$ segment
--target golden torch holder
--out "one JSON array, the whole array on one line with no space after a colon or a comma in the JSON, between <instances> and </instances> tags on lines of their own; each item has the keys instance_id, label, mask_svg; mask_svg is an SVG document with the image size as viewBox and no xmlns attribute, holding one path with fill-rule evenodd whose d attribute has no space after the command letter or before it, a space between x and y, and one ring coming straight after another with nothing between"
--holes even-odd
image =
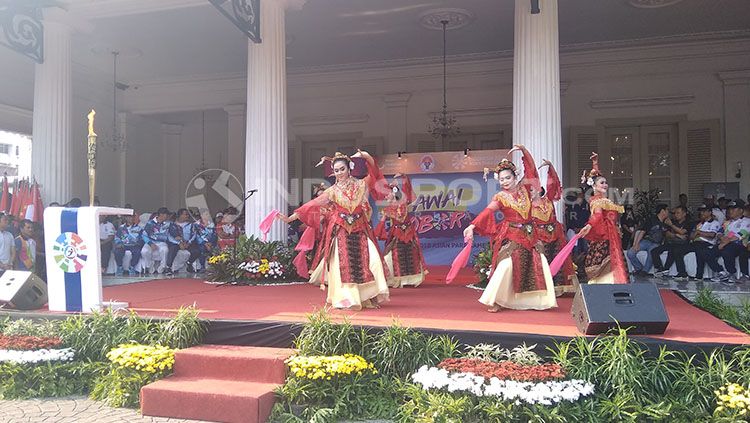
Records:
<instances>
[{"instance_id":1,"label":"golden torch holder","mask_svg":"<svg viewBox=\"0 0 750 423\"><path fill-rule=\"evenodd\" d=\"M88 132L87 155L88 168L89 186L89 200L90 206L94 206L95 193L96 171L97 135L94 131L94 117L96 112L92 109L88 116Z\"/></svg>"}]
</instances>

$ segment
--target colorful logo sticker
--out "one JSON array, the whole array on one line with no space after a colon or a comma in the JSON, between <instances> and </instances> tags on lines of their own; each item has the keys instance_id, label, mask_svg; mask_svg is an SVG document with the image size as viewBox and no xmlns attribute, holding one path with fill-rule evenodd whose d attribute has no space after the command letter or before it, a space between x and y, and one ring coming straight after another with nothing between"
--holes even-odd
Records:
<instances>
[{"instance_id":1,"label":"colorful logo sticker","mask_svg":"<svg viewBox=\"0 0 750 423\"><path fill-rule=\"evenodd\" d=\"M77 273L81 271L87 259L87 248L82 239L77 233L71 232L64 232L57 237L53 246L54 258L58 266L66 273Z\"/></svg>"},{"instance_id":2,"label":"colorful logo sticker","mask_svg":"<svg viewBox=\"0 0 750 423\"><path fill-rule=\"evenodd\" d=\"M435 162L434 158L430 155L426 155L424 156L423 156L419 164L420 168L423 172L429 172L433 171L435 166Z\"/></svg>"}]
</instances>

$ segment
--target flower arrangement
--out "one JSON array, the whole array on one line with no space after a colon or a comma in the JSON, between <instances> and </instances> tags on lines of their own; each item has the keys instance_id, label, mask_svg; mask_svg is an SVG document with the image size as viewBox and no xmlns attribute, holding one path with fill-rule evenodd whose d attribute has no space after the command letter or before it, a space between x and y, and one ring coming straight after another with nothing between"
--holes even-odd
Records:
<instances>
[{"instance_id":1,"label":"flower arrangement","mask_svg":"<svg viewBox=\"0 0 750 423\"><path fill-rule=\"evenodd\" d=\"M208 258L209 269L208 280L216 282L243 284L249 284L270 283L293 280L298 277L292 263L295 253L294 249L279 242L266 242L256 238L240 236L235 246L228 247Z\"/></svg>"},{"instance_id":2,"label":"flower arrangement","mask_svg":"<svg viewBox=\"0 0 750 423\"><path fill-rule=\"evenodd\" d=\"M373 375L378 373L373 364L367 362L362 356L351 354L343 354L345 355L325 356L295 356L288 358L285 362L290 368L291 374L298 378L313 380L330 380L337 377L343 376L354 375L361 376L367 374Z\"/></svg>"},{"instance_id":3,"label":"flower arrangement","mask_svg":"<svg viewBox=\"0 0 750 423\"><path fill-rule=\"evenodd\" d=\"M73 360L75 354L73 349L69 348L65 348L61 349L40 349L31 351L11 350L4 349L0 350L0 362L8 362L18 364L37 363L48 362L69 361Z\"/></svg>"},{"instance_id":4,"label":"flower arrangement","mask_svg":"<svg viewBox=\"0 0 750 423\"><path fill-rule=\"evenodd\" d=\"M62 340L57 337L44 337L34 336L12 335L13 336L0 335L0 349L11 350L27 350L52 349L62 345Z\"/></svg>"},{"instance_id":5,"label":"flower arrangement","mask_svg":"<svg viewBox=\"0 0 750 423\"><path fill-rule=\"evenodd\" d=\"M478 288L484 288L488 284L492 269L492 260L493 252L490 243L487 243L485 247L478 253L474 257L474 264L473 269L479 280L474 286Z\"/></svg>"},{"instance_id":6,"label":"flower arrangement","mask_svg":"<svg viewBox=\"0 0 750 423\"><path fill-rule=\"evenodd\" d=\"M107 353L107 358L113 363L120 366L133 369L151 374L160 373L171 370L174 363L174 349L159 345L126 344L122 344Z\"/></svg>"},{"instance_id":7,"label":"flower arrangement","mask_svg":"<svg viewBox=\"0 0 750 423\"><path fill-rule=\"evenodd\" d=\"M736 383L728 383L714 392L717 398L717 406L714 412L716 416L727 415L745 419L750 418L750 389Z\"/></svg>"},{"instance_id":8,"label":"flower arrangement","mask_svg":"<svg viewBox=\"0 0 750 423\"><path fill-rule=\"evenodd\" d=\"M495 362L476 359L464 358L452 358L441 361L437 367L452 372L469 373L489 379L494 378L501 380L510 380L522 382L544 382L552 380L560 380L565 378L565 372L561 366L557 364L548 363L535 365L524 365L509 361Z\"/></svg>"},{"instance_id":9,"label":"flower arrangement","mask_svg":"<svg viewBox=\"0 0 750 423\"><path fill-rule=\"evenodd\" d=\"M441 368L424 366L412 375L412 380L426 390L446 390L450 392L467 392L479 397L495 397L518 404L522 403L533 404L551 405L565 401L572 402L594 393L594 384L580 380L572 380L536 382L523 382L511 380L502 380L495 377L487 378L466 372L451 372Z\"/></svg>"}]
</instances>

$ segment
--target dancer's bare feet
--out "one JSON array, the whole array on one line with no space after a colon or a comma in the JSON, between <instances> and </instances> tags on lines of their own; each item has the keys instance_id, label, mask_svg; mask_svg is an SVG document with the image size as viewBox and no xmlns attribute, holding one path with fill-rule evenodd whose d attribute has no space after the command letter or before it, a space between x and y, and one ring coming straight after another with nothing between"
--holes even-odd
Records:
<instances>
[{"instance_id":1,"label":"dancer's bare feet","mask_svg":"<svg viewBox=\"0 0 750 423\"><path fill-rule=\"evenodd\" d=\"M376 299L367 299L369 300L365 300L362 304L363 308L370 309L376 309L380 308L380 305L378 304Z\"/></svg>"},{"instance_id":2,"label":"dancer's bare feet","mask_svg":"<svg viewBox=\"0 0 750 423\"><path fill-rule=\"evenodd\" d=\"M500 306L495 304L487 309L488 312L493 313L497 313L501 308Z\"/></svg>"},{"instance_id":3,"label":"dancer's bare feet","mask_svg":"<svg viewBox=\"0 0 750 423\"><path fill-rule=\"evenodd\" d=\"M325 284L320 284L319 287L321 291L325 291L326 289L326 288Z\"/></svg>"}]
</instances>

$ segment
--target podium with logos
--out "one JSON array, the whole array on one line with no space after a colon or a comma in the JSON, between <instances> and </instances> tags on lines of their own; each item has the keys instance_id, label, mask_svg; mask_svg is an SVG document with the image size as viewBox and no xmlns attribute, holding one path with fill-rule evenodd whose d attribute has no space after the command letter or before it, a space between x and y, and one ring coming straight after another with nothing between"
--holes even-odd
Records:
<instances>
[{"instance_id":1,"label":"podium with logos","mask_svg":"<svg viewBox=\"0 0 750 423\"><path fill-rule=\"evenodd\" d=\"M49 311L82 312L100 311L102 307L102 286L99 217L110 215L129 215L133 213L132 209L109 207L83 207L77 208L49 207L44 210L44 221L48 300Z\"/></svg>"}]
</instances>

